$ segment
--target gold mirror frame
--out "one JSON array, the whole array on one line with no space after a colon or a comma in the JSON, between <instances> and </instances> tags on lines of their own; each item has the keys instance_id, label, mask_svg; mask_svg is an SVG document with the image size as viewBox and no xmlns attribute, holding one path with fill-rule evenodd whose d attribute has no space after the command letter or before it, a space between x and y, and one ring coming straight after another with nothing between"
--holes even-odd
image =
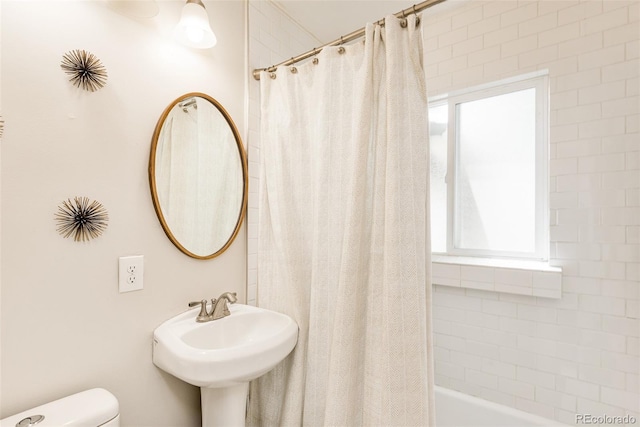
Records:
<instances>
[{"instance_id":1,"label":"gold mirror frame","mask_svg":"<svg viewBox=\"0 0 640 427\"><path fill-rule=\"evenodd\" d=\"M205 260L214 258L220 255L232 244L240 230L247 209L248 189L248 173L246 153L239 133L235 124L226 110L220 103L213 98L203 93L197 92L190 92L179 97L170 104L163 112L156 125L152 138L148 171L151 194L155 211L162 227L165 233L172 243L183 253L193 258ZM165 219L159 202L157 190L155 173L156 153L159 137L166 119L169 114L174 107L181 102L190 97L200 97L208 101L217 108L224 118L231 129L234 136L241 162L243 179L243 192L241 206L236 225L231 235L225 244L213 254L207 255L197 255L190 251L181 244L173 234Z\"/></svg>"}]
</instances>

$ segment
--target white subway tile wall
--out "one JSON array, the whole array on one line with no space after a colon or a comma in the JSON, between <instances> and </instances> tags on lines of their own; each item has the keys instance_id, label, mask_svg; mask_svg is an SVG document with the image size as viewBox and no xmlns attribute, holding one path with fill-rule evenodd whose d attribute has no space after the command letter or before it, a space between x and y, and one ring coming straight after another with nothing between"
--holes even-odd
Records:
<instances>
[{"instance_id":1,"label":"white subway tile wall","mask_svg":"<svg viewBox=\"0 0 640 427\"><path fill-rule=\"evenodd\" d=\"M250 0L248 4L249 34L249 74L254 69L273 65L318 46L323 44L315 38L287 15L270 0ZM260 173L259 169L260 141L260 89L259 82L251 77L249 85L249 126L247 142L250 180L247 217L248 231L248 256L247 303L253 305L257 304L257 264L258 242L258 197Z\"/></svg>"},{"instance_id":2,"label":"white subway tile wall","mask_svg":"<svg viewBox=\"0 0 640 427\"><path fill-rule=\"evenodd\" d=\"M576 413L631 415L640 420L639 374L640 370L639 343L640 185L638 117L639 102L640 48L639 2L635 1L598 0L472 1L458 8L423 17L427 82L429 96L547 68L551 87L550 172L551 264L562 268L562 292L555 273L518 271L475 266L433 264L435 288L433 309L437 384L570 424L576 424ZM537 291L551 291L550 298L532 296Z\"/></svg>"}]
</instances>

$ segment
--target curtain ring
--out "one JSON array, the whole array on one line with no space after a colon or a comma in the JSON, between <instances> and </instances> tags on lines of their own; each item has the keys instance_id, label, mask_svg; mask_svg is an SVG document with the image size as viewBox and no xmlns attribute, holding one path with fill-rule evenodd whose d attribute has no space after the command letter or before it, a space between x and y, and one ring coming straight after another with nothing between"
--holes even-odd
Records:
<instances>
[{"instance_id":1,"label":"curtain ring","mask_svg":"<svg viewBox=\"0 0 640 427\"><path fill-rule=\"evenodd\" d=\"M405 12L406 11L402 10L402 18L400 22L401 29L402 28L406 28L407 26L407 21L406 17Z\"/></svg>"},{"instance_id":2,"label":"curtain ring","mask_svg":"<svg viewBox=\"0 0 640 427\"><path fill-rule=\"evenodd\" d=\"M320 51L321 53L321 49L313 48L314 56L313 60L312 61L313 64L316 65L319 63L319 58L318 60L317 55Z\"/></svg>"},{"instance_id":3,"label":"curtain ring","mask_svg":"<svg viewBox=\"0 0 640 427\"><path fill-rule=\"evenodd\" d=\"M268 74L271 79L276 79L276 75L275 71L277 71L277 67L274 65L273 65L265 70L270 74Z\"/></svg>"},{"instance_id":4,"label":"curtain ring","mask_svg":"<svg viewBox=\"0 0 640 427\"><path fill-rule=\"evenodd\" d=\"M298 72L296 67L291 67L290 70L292 74L296 74Z\"/></svg>"},{"instance_id":5,"label":"curtain ring","mask_svg":"<svg viewBox=\"0 0 640 427\"><path fill-rule=\"evenodd\" d=\"M340 38L340 45L338 49L338 53L340 54L344 54L345 53L345 49L342 45L344 44L344 40L342 35Z\"/></svg>"},{"instance_id":6,"label":"curtain ring","mask_svg":"<svg viewBox=\"0 0 640 427\"><path fill-rule=\"evenodd\" d=\"M416 7L414 3L413 7L413 11L415 18L415 24L417 27L420 23L420 18L417 14Z\"/></svg>"}]
</instances>

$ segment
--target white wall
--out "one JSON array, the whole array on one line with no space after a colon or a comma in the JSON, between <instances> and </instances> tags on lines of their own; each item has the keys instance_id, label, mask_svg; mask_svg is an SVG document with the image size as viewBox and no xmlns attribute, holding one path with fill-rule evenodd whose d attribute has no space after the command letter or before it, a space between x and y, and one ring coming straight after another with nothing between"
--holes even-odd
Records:
<instances>
[{"instance_id":1,"label":"white wall","mask_svg":"<svg viewBox=\"0 0 640 427\"><path fill-rule=\"evenodd\" d=\"M2 1L2 114L6 123L2 148L2 224L1 307L2 349L0 418L86 388L105 387L119 398L123 426L200 426L199 390L157 369L151 362L151 332L162 321L186 309L189 301L215 297L224 291L237 291L241 301L245 300L246 274L246 234L245 227L227 252L211 261L194 260L179 252L164 235L155 214L150 196L147 172L151 136L160 114L171 101L188 91L203 91L223 103L241 131L244 127L244 73L245 4L241 1L205 1L220 43L211 50L195 51L173 43L170 31L179 17L183 1L159 1L160 15L151 19L130 18L116 13L102 1ZM109 212L109 225L104 235L88 243L77 243L59 236L53 217L61 201L81 195L102 202ZM80 48L96 54L108 70L108 83L94 94L73 87L59 66L63 53ZM118 294L118 256L141 254L145 257L144 291Z\"/></svg>"},{"instance_id":2,"label":"white wall","mask_svg":"<svg viewBox=\"0 0 640 427\"><path fill-rule=\"evenodd\" d=\"M639 36L639 3L635 1L594 0L582 1L471 1L459 8L426 18L424 24L429 95L436 94L541 69L549 69L551 120L551 264L563 267L561 300L437 286L434 298L434 322L436 361L436 383L573 425L576 413L640 416L639 371L639 227L640 223L638 142Z\"/></svg>"},{"instance_id":3,"label":"white wall","mask_svg":"<svg viewBox=\"0 0 640 427\"><path fill-rule=\"evenodd\" d=\"M249 64L250 72L254 69L268 67L323 44L316 39L272 2L268 0L249 0ZM247 296L249 303L255 304L257 293L257 269L258 209L260 126L260 82L251 77L249 84L249 123L248 136L250 185L248 211L248 287Z\"/></svg>"}]
</instances>

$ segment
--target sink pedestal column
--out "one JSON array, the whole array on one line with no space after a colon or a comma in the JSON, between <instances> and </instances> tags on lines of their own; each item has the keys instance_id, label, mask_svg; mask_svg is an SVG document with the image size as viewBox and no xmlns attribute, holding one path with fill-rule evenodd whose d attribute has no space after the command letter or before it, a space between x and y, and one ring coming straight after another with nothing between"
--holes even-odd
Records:
<instances>
[{"instance_id":1,"label":"sink pedestal column","mask_svg":"<svg viewBox=\"0 0 640 427\"><path fill-rule=\"evenodd\" d=\"M246 405L248 392L249 382L245 382L232 386L220 388L201 388L202 422L202 427L245 427Z\"/></svg>"}]
</instances>

